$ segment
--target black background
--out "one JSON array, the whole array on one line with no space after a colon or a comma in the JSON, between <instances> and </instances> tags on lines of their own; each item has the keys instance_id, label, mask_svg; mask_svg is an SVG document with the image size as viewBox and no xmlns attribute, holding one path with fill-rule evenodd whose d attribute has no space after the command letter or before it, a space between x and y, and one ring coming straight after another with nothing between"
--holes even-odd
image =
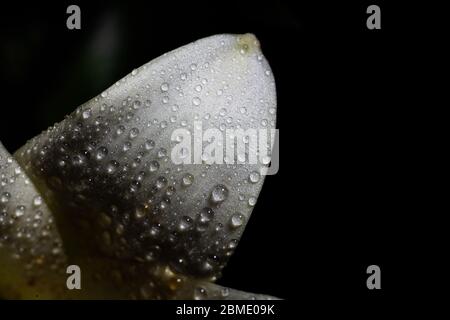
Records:
<instances>
[{"instance_id":1,"label":"black background","mask_svg":"<svg viewBox=\"0 0 450 320\"><path fill-rule=\"evenodd\" d=\"M220 1L175 3L170 1L120 2L59 1L51 4L2 4L0 23L1 89L0 140L12 152L36 135L137 67L168 51L203 37L220 33L254 33L261 42L262 49L273 70L277 84L278 106L277 126L280 130L281 160L279 174L268 177L249 223L236 252L225 269L220 284L252 292L265 293L290 300L300 299L305 306L310 302L340 301L342 306L364 305L375 308L397 294L403 282L400 259L410 248L400 235L406 215L405 202L409 201L407 167L402 154L409 139L407 108L402 102L401 80L407 76L407 62L401 46L412 30L395 21L405 12L381 1L283 2ZM372 264L380 265L382 272L382 291L369 291L366 287L366 267ZM366 29L366 7L378 3L382 12L382 30ZM81 6L82 30L68 30L66 8L70 3Z\"/></svg>"}]
</instances>

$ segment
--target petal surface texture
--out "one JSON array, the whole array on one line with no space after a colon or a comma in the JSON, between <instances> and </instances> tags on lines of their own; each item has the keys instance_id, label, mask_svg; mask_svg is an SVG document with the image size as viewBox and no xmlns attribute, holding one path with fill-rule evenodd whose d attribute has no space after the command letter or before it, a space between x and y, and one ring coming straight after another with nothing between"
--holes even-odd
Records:
<instances>
[{"instance_id":1,"label":"petal surface texture","mask_svg":"<svg viewBox=\"0 0 450 320\"><path fill-rule=\"evenodd\" d=\"M0 143L0 273L0 297L17 298L43 298L50 297L56 292L61 292L60 283L64 283L61 270L66 263L66 258L63 253L62 242L54 222L53 217L44 199L23 170L13 158Z\"/></svg>"},{"instance_id":2,"label":"petal surface texture","mask_svg":"<svg viewBox=\"0 0 450 320\"><path fill-rule=\"evenodd\" d=\"M275 129L276 113L276 96L275 83L270 66L261 52L258 40L251 34L239 35L217 35L202 39L165 54L132 72L93 99L82 105L62 121L31 140L13 155L49 205L63 240L65 251L74 263L87 257L97 257L119 261L128 261L139 268L149 266L199 281L215 281L236 247L248 220L264 181L261 171L270 161L271 132ZM257 151L263 146L269 151L266 156ZM267 137L260 138L261 132Z\"/></svg>"}]
</instances>

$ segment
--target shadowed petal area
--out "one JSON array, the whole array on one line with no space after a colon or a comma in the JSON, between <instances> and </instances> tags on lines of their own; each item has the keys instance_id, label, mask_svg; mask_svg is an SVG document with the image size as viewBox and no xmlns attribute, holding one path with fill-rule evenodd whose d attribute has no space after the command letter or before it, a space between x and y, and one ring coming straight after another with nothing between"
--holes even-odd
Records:
<instances>
[{"instance_id":1,"label":"shadowed petal area","mask_svg":"<svg viewBox=\"0 0 450 320\"><path fill-rule=\"evenodd\" d=\"M0 297L7 298L47 298L61 293L65 279L62 268L67 260L62 249L62 243L55 225L50 211L44 199L18 164L0 142L0 269L1 273L0 280Z\"/></svg>"}]
</instances>

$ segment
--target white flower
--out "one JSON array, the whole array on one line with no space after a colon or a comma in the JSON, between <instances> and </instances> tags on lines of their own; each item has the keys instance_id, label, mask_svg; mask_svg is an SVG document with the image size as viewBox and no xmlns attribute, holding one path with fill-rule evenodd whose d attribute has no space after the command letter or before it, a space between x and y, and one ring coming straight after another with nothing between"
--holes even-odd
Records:
<instances>
[{"instance_id":1,"label":"white flower","mask_svg":"<svg viewBox=\"0 0 450 320\"><path fill-rule=\"evenodd\" d=\"M259 129L260 124L274 128L275 121L276 95L274 77L254 35L216 35L197 41L168 53L135 70L99 95L81 106L64 120L28 142L11 157L0 144L0 258L3 273L0 279L0 297L43 298L246 299L271 297L246 293L213 285L236 246L249 218L256 199L265 178L257 173L264 165L260 163L209 164L201 150L179 147L180 140L173 133L180 128L194 133L199 125L203 132L224 132L228 129ZM66 278L65 269L68 264L78 264L82 270L83 290L64 290ZM256 154L257 150L250 144L247 154ZM226 161L239 160L236 153ZM202 136L206 144L214 139ZM177 164L186 160L190 159L192 164ZM185 146L195 145L195 140ZM236 141L229 146L240 144Z\"/></svg>"}]
</instances>

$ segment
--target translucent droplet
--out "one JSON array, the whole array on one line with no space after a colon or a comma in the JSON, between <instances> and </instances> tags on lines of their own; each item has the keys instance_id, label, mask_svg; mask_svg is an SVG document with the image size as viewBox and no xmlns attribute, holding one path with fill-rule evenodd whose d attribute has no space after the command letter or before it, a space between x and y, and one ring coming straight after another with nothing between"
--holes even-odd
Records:
<instances>
[{"instance_id":1,"label":"translucent droplet","mask_svg":"<svg viewBox=\"0 0 450 320\"><path fill-rule=\"evenodd\" d=\"M257 183L260 179L260 174L258 172L254 171L250 173L249 178L250 182L255 183Z\"/></svg>"},{"instance_id":2,"label":"translucent droplet","mask_svg":"<svg viewBox=\"0 0 450 320\"><path fill-rule=\"evenodd\" d=\"M248 204L253 207L254 206L255 206L257 199L254 197L250 197L248 200Z\"/></svg>"},{"instance_id":3,"label":"translucent droplet","mask_svg":"<svg viewBox=\"0 0 450 320\"><path fill-rule=\"evenodd\" d=\"M138 100L134 101L133 105L133 109L134 109L136 110L140 108L141 104L142 103Z\"/></svg>"},{"instance_id":4,"label":"translucent droplet","mask_svg":"<svg viewBox=\"0 0 450 320\"><path fill-rule=\"evenodd\" d=\"M215 204L221 203L227 199L228 195L228 190L226 186L220 184L215 186L211 194L211 198L212 202L217 203Z\"/></svg>"},{"instance_id":5,"label":"translucent droplet","mask_svg":"<svg viewBox=\"0 0 450 320\"><path fill-rule=\"evenodd\" d=\"M201 85L197 85L196 87L195 85L195 91L200 92L202 90L202 86Z\"/></svg>"},{"instance_id":6,"label":"translucent droplet","mask_svg":"<svg viewBox=\"0 0 450 320\"><path fill-rule=\"evenodd\" d=\"M165 92L169 90L169 84L165 82L163 84L162 82L160 89L161 87L161 91Z\"/></svg>"},{"instance_id":7,"label":"translucent droplet","mask_svg":"<svg viewBox=\"0 0 450 320\"><path fill-rule=\"evenodd\" d=\"M130 131L129 137L132 139L136 138L139 134L139 130L136 128L132 128Z\"/></svg>"},{"instance_id":8,"label":"translucent droplet","mask_svg":"<svg viewBox=\"0 0 450 320\"><path fill-rule=\"evenodd\" d=\"M214 212L211 208L207 207L203 209L198 216L198 221L197 219L198 224L197 229L199 231L205 231L211 221L214 217Z\"/></svg>"},{"instance_id":9,"label":"translucent droplet","mask_svg":"<svg viewBox=\"0 0 450 320\"><path fill-rule=\"evenodd\" d=\"M194 292L194 299L197 300L202 300L207 299L207 290L202 287L197 287Z\"/></svg>"},{"instance_id":10,"label":"translucent droplet","mask_svg":"<svg viewBox=\"0 0 450 320\"><path fill-rule=\"evenodd\" d=\"M178 225L178 230L182 232L186 231L190 229L192 225L192 219L190 217L186 216L185 216L183 217L182 217Z\"/></svg>"},{"instance_id":11,"label":"translucent droplet","mask_svg":"<svg viewBox=\"0 0 450 320\"><path fill-rule=\"evenodd\" d=\"M123 126L119 126L116 131L116 133L119 137L125 130L125 127Z\"/></svg>"},{"instance_id":12,"label":"translucent droplet","mask_svg":"<svg viewBox=\"0 0 450 320\"><path fill-rule=\"evenodd\" d=\"M124 152L128 151L132 146L131 142L128 141L124 143L123 148L122 148Z\"/></svg>"},{"instance_id":13,"label":"translucent droplet","mask_svg":"<svg viewBox=\"0 0 450 320\"><path fill-rule=\"evenodd\" d=\"M119 163L117 161L113 160L112 161L111 160L107 166L107 172L110 174L112 174L116 172L119 166Z\"/></svg>"},{"instance_id":14,"label":"translucent droplet","mask_svg":"<svg viewBox=\"0 0 450 320\"><path fill-rule=\"evenodd\" d=\"M233 250L237 247L238 241L239 240L233 239L228 243L228 249Z\"/></svg>"},{"instance_id":15,"label":"translucent droplet","mask_svg":"<svg viewBox=\"0 0 450 320\"><path fill-rule=\"evenodd\" d=\"M89 108L85 110L82 113L82 115L83 119L87 119L91 117L92 113L91 109Z\"/></svg>"},{"instance_id":16,"label":"translucent droplet","mask_svg":"<svg viewBox=\"0 0 450 320\"><path fill-rule=\"evenodd\" d=\"M26 207L22 205L20 205L16 207L15 211L15 215L16 217L20 217L23 216L26 210Z\"/></svg>"},{"instance_id":17,"label":"translucent droplet","mask_svg":"<svg viewBox=\"0 0 450 320\"><path fill-rule=\"evenodd\" d=\"M157 153L158 158L164 158L167 154L167 153L166 149L162 148L161 147L158 151L158 155Z\"/></svg>"},{"instance_id":18,"label":"translucent droplet","mask_svg":"<svg viewBox=\"0 0 450 320\"><path fill-rule=\"evenodd\" d=\"M9 192L3 192L0 198L0 202L2 203L6 203L10 200L11 196Z\"/></svg>"},{"instance_id":19,"label":"translucent droplet","mask_svg":"<svg viewBox=\"0 0 450 320\"><path fill-rule=\"evenodd\" d=\"M108 149L105 147L103 146L101 147L97 150L96 157L97 160L101 160L105 158L108 153Z\"/></svg>"},{"instance_id":20,"label":"translucent droplet","mask_svg":"<svg viewBox=\"0 0 450 320\"><path fill-rule=\"evenodd\" d=\"M201 101L202 100L198 97L194 97L192 100L193 105L198 106L200 105Z\"/></svg>"},{"instance_id":21,"label":"translucent droplet","mask_svg":"<svg viewBox=\"0 0 450 320\"><path fill-rule=\"evenodd\" d=\"M153 161L149 164L149 168L150 172L154 172L158 170L160 166L158 162L157 161Z\"/></svg>"},{"instance_id":22,"label":"translucent droplet","mask_svg":"<svg viewBox=\"0 0 450 320\"><path fill-rule=\"evenodd\" d=\"M36 207L38 207L42 205L43 201L42 197L40 196L35 196L33 199L33 205Z\"/></svg>"},{"instance_id":23,"label":"translucent droplet","mask_svg":"<svg viewBox=\"0 0 450 320\"><path fill-rule=\"evenodd\" d=\"M166 178L161 176L161 177L158 178L156 182L156 187L159 189L161 189L167 185L167 180Z\"/></svg>"},{"instance_id":24,"label":"translucent droplet","mask_svg":"<svg viewBox=\"0 0 450 320\"><path fill-rule=\"evenodd\" d=\"M244 221L245 221L245 217L241 214L240 213L237 213L233 214L230 220L230 223L233 228L237 228L243 225Z\"/></svg>"},{"instance_id":25,"label":"translucent droplet","mask_svg":"<svg viewBox=\"0 0 450 320\"><path fill-rule=\"evenodd\" d=\"M191 174L188 173L184 175L182 179L182 183L184 186L188 186L192 185L192 184L194 180L194 176Z\"/></svg>"},{"instance_id":26,"label":"translucent droplet","mask_svg":"<svg viewBox=\"0 0 450 320\"><path fill-rule=\"evenodd\" d=\"M155 146L155 142L153 140L149 139L148 141L147 139L144 145L144 146L147 151L152 150Z\"/></svg>"}]
</instances>

